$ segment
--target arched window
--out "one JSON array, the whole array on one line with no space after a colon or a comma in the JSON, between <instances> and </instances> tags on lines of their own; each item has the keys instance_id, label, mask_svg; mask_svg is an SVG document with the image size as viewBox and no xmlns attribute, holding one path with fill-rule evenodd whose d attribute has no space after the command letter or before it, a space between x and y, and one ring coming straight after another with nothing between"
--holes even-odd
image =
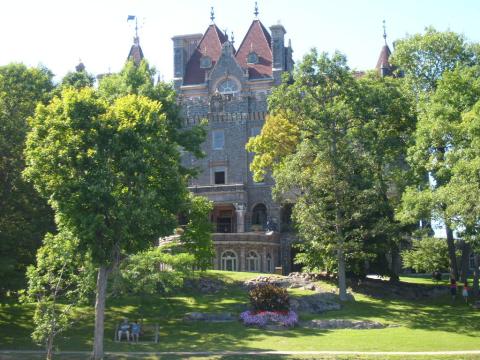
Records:
<instances>
[{"instance_id":1,"label":"arched window","mask_svg":"<svg viewBox=\"0 0 480 360\"><path fill-rule=\"evenodd\" d=\"M231 271L237 271L237 256L233 251L229 250L224 252L221 257L221 266L222 270Z\"/></svg>"},{"instance_id":2,"label":"arched window","mask_svg":"<svg viewBox=\"0 0 480 360\"><path fill-rule=\"evenodd\" d=\"M223 80L217 87L218 92L221 94L232 94L238 91L238 86L236 81L232 79L228 79Z\"/></svg>"},{"instance_id":3,"label":"arched window","mask_svg":"<svg viewBox=\"0 0 480 360\"><path fill-rule=\"evenodd\" d=\"M246 259L246 265L247 271L252 272L258 272L260 271L259 260L259 255L254 251L250 251L247 256Z\"/></svg>"},{"instance_id":4,"label":"arched window","mask_svg":"<svg viewBox=\"0 0 480 360\"><path fill-rule=\"evenodd\" d=\"M267 218L267 209L265 205L263 204L258 204L253 208L252 215L252 225L260 225L264 228L266 226Z\"/></svg>"},{"instance_id":5,"label":"arched window","mask_svg":"<svg viewBox=\"0 0 480 360\"><path fill-rule=\"evenodd\" d=\"M259 58L257 54L253 51L251 51L247 56L247 64L257 64L259 62Z\"/></svg>"},{"instance_id":6,"label":"arched window","mask_svg":"<svg viewBox=\"0 0 480 360\"><path fill-rule=\"evenodd\" d=\"M266 272L271 273L273 272L273 264L272 257L270 253L269 252L266 256Z\"/></svg>"}]
</instances>

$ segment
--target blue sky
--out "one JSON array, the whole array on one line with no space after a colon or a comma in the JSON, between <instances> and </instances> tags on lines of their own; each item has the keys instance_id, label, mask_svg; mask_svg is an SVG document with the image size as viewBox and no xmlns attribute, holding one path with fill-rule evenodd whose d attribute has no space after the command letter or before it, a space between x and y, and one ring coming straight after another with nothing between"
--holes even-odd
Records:
<instances>
[{"instance_id":1,"label":"blue sky","mask_svg":"<svg viewBox=\"0 0 480 360\"><path fill-rule=\"evenodd\" d=\"M60 77L73 68L81 58L88 70L96 74L120 69L132 43L133 25L126 22L128 14L137 15L141 26L140 40L145 55L165 80L171 80L173 71L172 36L182 34L204 32L210 21L210 7L214 5L217 25L222 29L233 31L238 45L253 19L254 0L179 0L175 1L143 0L13 0L0 2L0 37L2 44L0 55L0 66L12 62L21 62L31 65L44 64ZM318 0L259 0L258 4L260 13L259 17L266 27L281 22L287 30L286 37L292 40L295 60L299 60L312 46L328 53L338 49L347 55L351 67L361 70L374 67L383 41L382 19L386 20L389 43L408 34L420 32L427 26L431 25L440 30L450 29L463 34L471 41L480 42L480 1L466 0L419 0L415 1L345 0L330 1Z\"/></svg>"}]
</instances>

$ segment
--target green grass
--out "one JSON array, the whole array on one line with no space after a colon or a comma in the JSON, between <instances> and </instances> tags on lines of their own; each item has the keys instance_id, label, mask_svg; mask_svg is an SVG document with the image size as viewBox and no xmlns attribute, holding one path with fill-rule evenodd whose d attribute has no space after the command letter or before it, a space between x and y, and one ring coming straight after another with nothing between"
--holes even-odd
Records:
<instances>
[{"instance_id":1,"label":"green grass","mask_svg":"<svg viewBox=\"0 0 480 360\"><path fill-rule=\"evenodd\" d=\"M300 320L338 318L378 321L396 326L383 329L367 330L320 330L297 328L286 331L277 331L247 328L238 322L222 323L187 323L182 320L185 313L190 311L239 313L248 301L246 290L238 286L238 282L259 275L250 273L233 273L210 271L207 276L224 279L227 283L226 288L217 294L200 294L192 291L182 292L166 298L151 296L108 299L105 328L105 351L112 351L241 351L265 350L302 351L346 350L353 351L443 351L480 349L480 312L474 311L460 300L452 306L449 296L435 300L413 301L390 299L376 299L360 294L354 294L357 301L345 304L342 310L330 312L320 315L300 314ZM33 306L19 305L10 300L5 300L0 305L0 350L18 350L39 349L30 339L32 323ZM115 324L124 317L133 318L143 318L146 323L160 323L160 344L149 342L138 344L117 343L113 341ZM78 324L58 338L57 345L62 350L91 350L93 330L93 307L78 308ZM304 290L291 290L296 294L309 294ZM287 359L300 359L305 357L281 357ZM326 288L332 285L320 284ZM470 360L476 357L462 357ZM363 357L349 357L359 359Z\"/></svg>"},{"instance_id":2,"label":"green grass","mask_svg":"<svg viewBox=\"0 0 480 360\"><path fill-rule=\"evenodd\" d=\"M448 285L449 283L449 279L447 274L447 276L443 275L441 280L437 281L433 280L431 275L429 274L414 274L410 275L404 275L399 278L403 282L411 283L415 284L432 285Z\"/></svg>"}]
</instances>

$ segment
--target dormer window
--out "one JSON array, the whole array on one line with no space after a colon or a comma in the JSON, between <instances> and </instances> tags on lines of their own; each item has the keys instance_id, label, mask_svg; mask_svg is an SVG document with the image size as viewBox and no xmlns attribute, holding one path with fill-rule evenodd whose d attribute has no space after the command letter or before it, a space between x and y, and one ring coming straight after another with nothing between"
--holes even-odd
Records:
<instances>
[{"instance_id":1,"label":"dormer window","mask_svg":"<svg viewBox=\"0 0 480 360\"><path fill-rule=\"evenodd\" d=\"M259 58L257 54L253 51L251 51L247 56L247 64L257 64L259 62Z\"/></svg>"},{"instance_id":2,"label":"dormer window","mask_svg":"<svg viewBox=\"0 0 480 360\"><path fill-rule=\"evenodd\" d=\"M238 87L237 82L231 79L224 79L217 87L218 92L223 95L228 94L232 94L238 91Z\"/></svg>"},{"instance_id":3,"label":"dormer window","mask_svg":"<svg viewBox=\"0 0 480 360\"><path fill-rule=\"evenodd\" d=\"M200 68L205 69L207 69L211 67L212 65L212 61L210 57L208 56L202 56L200 59Z\"/></svg>"}]
</instances>

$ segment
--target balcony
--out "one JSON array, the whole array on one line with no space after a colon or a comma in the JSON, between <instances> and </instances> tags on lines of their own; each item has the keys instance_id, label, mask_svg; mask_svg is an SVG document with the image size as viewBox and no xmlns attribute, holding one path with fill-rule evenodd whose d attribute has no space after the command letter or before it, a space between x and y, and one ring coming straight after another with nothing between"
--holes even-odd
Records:
<instances>
[{"instance_id":1,"label":"balcony","mask_svg":"<svg viewBox=\"0 0 480 360\"><path fill-rule=\"evenodd\" d=\"M197 195L201 195L206 197L215 202L246 202L246 190L244 184L218 184L216 185L188 186L188 189L193 193Z\"/></svg>"},{"instance_id":2,"label":"balcony","mask_svg":"<svg viewBox=\"0 0 480 360\"><path fill-rule=\"evenodd\" d=\"M280 244L280 234L276 232L267 235L266 233L262 232L247 232L243 233L212 233L212 239L215 245L230 243L244 244L249 243L260 243L272 245L273 244Z\"/></svg>"}]
</instances>

